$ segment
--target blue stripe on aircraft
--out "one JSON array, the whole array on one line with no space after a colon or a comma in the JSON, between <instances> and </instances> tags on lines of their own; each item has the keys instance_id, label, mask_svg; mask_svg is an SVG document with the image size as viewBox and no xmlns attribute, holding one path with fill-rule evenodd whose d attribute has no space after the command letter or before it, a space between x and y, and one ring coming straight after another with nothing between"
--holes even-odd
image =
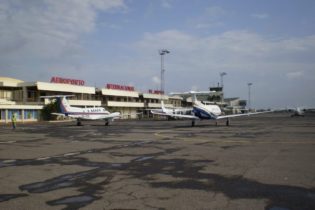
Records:
<instances>
[{"instance_id":1,"label":"blue stripe on aircraft","mask_svg":"<svg viewBox=\"0 0 315 210\"><path fill-rule=\"evenodd\" d=\"M108 113L104 113L90 112L68 112L64 114L71 115L110 115Z\"/></svg>"},{"instance_id":2,"label":"blue stripe on aircraft","mask_svg":"<svg viewBox=\"0 0 315 210\"><path fill-rule=\"evenodd\" d=\"M62 102L62 99L61 98L57 98L57 102L59 105L61 113L62 113L66 114L67 111Z\"/></svg>"},{"instance_id":3,"label":"blue stripe on aircraft","mask_svg":"<svg viewBox=\"0 0 315 210\"><path fill-rule=\"evenodd\" d=\"M193 107L193 111L197 117L199 117L201 119L212 119L213 117L212 118L211 114L204 110L197 107Z\"/></svg>"}]
</instances>

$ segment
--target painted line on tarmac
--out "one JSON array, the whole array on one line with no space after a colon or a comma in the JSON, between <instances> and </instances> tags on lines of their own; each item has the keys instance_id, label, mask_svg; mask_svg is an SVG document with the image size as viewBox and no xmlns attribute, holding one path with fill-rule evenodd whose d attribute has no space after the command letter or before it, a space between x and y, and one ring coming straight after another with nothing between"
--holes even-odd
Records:
<instances>
[{"instance_id":1,"label":"painted line on tarmac","mask_svg":"<svg viewBox=\"0 0 315 210\"><path fill-rule=\"evenodd\" d=\"M77 155L81 153L79 152L72 152L74 153L69 153L63 154L64 157Z\"/></svg>"},{"instance_id":2,"label":"painted line on tarmac","mask_svg":"<svg viewBox=\"0 0 315 210\"><path fill-rule=\"evenodd\" d=\"M10 160L3 160L2 163L12 163L17 161L13 159L8 159Z\"/></svg>"},{"instance_id":3,"label":"painted line on tarmac","mask_svg":"<svg viewBox=\"0 0 315 210\"><path fill-rule=\"evenodd\" d=\"M229 140L213 140L197 138L188 138L172 136L162 135L159 133L155 133L154 135L160 138L164 139L164 138L176 140L187 141L201 141L211 143L251 143L250 141L242 140L235 140L237 141Z\"/></svg>"},{"instance_id":4,"label":"painted line on tarmac","mask_svg":"<svg viewBox=\"0 0 315 210\"><path fill-rule=\"evenodd\" d=\"M45 157L40 157L35 160L46 160L52 158L49 156Z\"/></svg>"},{"instance_id":5,"label":"painted line on tarmac","mask_svg":"<svg viewBox=\"0 0 315 210\"><path fill-rule=\"evenodd\" d=\"M67 153L60 155L51 156L43 157L36 158L36 160L46 160L52 158L58 158L72 156L80 154L80 152L73 152L71 153Z\"/></svg>"},{"instance_id":6,"label":"painted line on tarmac","mask_svg":"<svg viewBox=\"0 0 315 210\"><path fill-rule=\"evenodd\" d=\"M163 132L156 132L158 133L154 133L154 136L164 139L164 138L176 140L189 141L202 141L210 143L234 143L253 144L294 144L315 144L315 141L260 141L242 140L221 140L223 139L218 140L214 140L204 139L196 137L197 138L192 138L178 137L170 135L166 135L160 134Z\"/></svg>"},{"instance_id":7,"label":"painted line on tarmac","mask_svg":"<svg viewBox=\"0 0 315 210\"><path fill-rule=\"evenodd\" d=\"M0 141L0 144L11 144L17 142L15 141L11 141L13 140L9 141Z\"/></svg>"}]
</instances>

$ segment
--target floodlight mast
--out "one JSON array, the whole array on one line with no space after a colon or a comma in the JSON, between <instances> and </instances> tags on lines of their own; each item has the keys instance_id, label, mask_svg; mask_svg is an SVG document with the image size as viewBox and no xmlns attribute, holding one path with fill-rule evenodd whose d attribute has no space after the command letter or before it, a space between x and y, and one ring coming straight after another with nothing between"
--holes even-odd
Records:
<instances>
[{"instance_id":1,"label":"floodlight mast","mask_svg":"<svg viewBox=\"0 0 315 210\"><path fill-rule=\"evenodd\" d=\"M251 83L246 84L248 85L248 108L250 112L251 106L251 86L254 84L250 82Z\"/></svg>"},{"instance_id":2,"label":"floodlight mast","mask_svg":"<svg viewBox=\"0 0 315 210\"><path fill-rule=\"evenodd\" d=\"M221 86L223 90L223 85L224 87L223 82L223 76L227 75L227 73L226 72L222 72L220 73L221 81Z\"/></svg>"},{"instance_id":3,"label":"floodlight mast","mask_svg":"<svg viewBox=\"0 0 315 210\"><path fill-rule=\"evenodd\" d=\"M224 97L224 93L223 86L224 88L223 81L223 76L227 75L227 73L226 72L222 72L220 73L221 83L222 91L221 104L223 107Z\"/></svg>"},{"instance_id":4,"label":"floodlight mast","mask_svg":"<svg viewBox=\"0 0 315 210\"><path fill-rule=\"evenodd\" d=\"M164 57L165 55L170 53L170 51L166 49L162 49L158 51L160 52L159 53L161 56L161 79L160 83L161 87L160 88L161 94L164 94L165 88L165 82L164 75L165 71L164 64Z\"/></svg>"}]
</instances>

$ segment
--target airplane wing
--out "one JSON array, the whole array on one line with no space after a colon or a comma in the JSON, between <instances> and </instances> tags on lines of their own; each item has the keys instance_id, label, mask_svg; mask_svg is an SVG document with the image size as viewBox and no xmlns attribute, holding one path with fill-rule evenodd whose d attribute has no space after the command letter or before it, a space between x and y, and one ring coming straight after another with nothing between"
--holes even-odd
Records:
<instances>
[{"instance_id":1,"label":"airplane wing","mask_svg":"<svg viewBox=\"0 0 315 210\"><path fill-rule=\"evenodd\" d=\"M113 121L115 119L119 119L121 116L119 112L113 112L115 113L106 114L108 115L98 116L92 116L87 114L87 115L82 114L82 115L77 116L75 115L71 115L71 114L67 116L72 117L78 119L90 121L93 120L109 120Z\"/></svg>"},{"instance_id":2,"label":"airplane wing","mask_svg":"<svg viewBox=\"0 0 315 210\"><path fill-rule=\"evenodd\" d=\"M153 114L159 115L160 114L165 114L161 111L163 110L154 110L154 109L149 111Z\"/></svg>"},{"instance_id":3,"label":"airplane wing","mask_svg":"<svg viewBox=\"0 0 315 210\"><path fill-rule=\"evenodd\" d=\"M176 111L174 112L184 112L191 111L194 109L192 108L166 108L172 111L172 112ZM144 110L153 111L158 111L156 110L160 111L163 109L157 108L153 109L146 109Z\"/></svg>"},{"instance_id":4,"label":"airplane wing","mask_svg":"<svg viewBox=\"0 0 315 210\"><path fill-rule=\"evenodd\" d=\"M186 112L191 111L194 109L192 108L175 108L176 112Z\"/></svg>"},{"instance_id":5,"label":"airplane wing","mask_svg":"<svg viewBox=\"0 0 315 210\"><path fill-rule=\"evenodd\" d=\"M70 115L66 115L62 113L50 113L53 115L65 117L69 117L73 119L83 119L83 120L85 119L80 116L74 115L68 114Z\"/></svg>"},{"instance_id":6,"label":"airplane wing","mask_svg":"<svg viewBox=\"0 0 315 210\"><path fill-rule=\"evenodd\" d=\"M174 117L178 118L191 119L199 119L199 118L193 115L189 115L175 114L170 114L162 113L152 112L152 114L154 114L164 116Z\"/></svg>"},{"instance_id":7,"label":"airplane wing","mask_svg":"<svg viewBox=\"0 0 315 210\"><path fill-rule=\"evenodd\" d=\"M119 112L113 112L115 113L111 113L107 115L103 118L101 119L107 119L111 120L120 118L121 116Z\"/></svg>"},{"instance_id":8,"label":"airplane wing","mask_svg":"<svg viewBox=\"0 0 315 210\"><path fill-rule=\"evenodd\" d=\"M120 115L120 117L129 116L137 116L143 114L142 112L138 112L136 113L128 114L124 114Z\"/></svg>"},{"instance_id":9,"label":"airplane wing","mask_svg":"<svg viewBox=\"0 0 315 210\"><path fill-rule=\"evenodd\" d=\"M224 115L218 116L217 119L223 119L236 117L247 116L266 113L274 112L272 111L267 111L263 112L258 112L248 113L240 114Z\"/></svg>"},{"instance_id":10,"label":"airplane wing","mask_svg":"<svg viewBox=\"0 0 315 210\"><path fill-rule=\"evenodd\" d=\"M111 113L105 116L100 117L92 118L91 117L87 115L87 116L83 114L81 115L68 114L66 115L62 113L50 113L53 115L59 116L68 117L76 119L87 120L87 121L92 120L109 120L118 119L122 116L118 113Z\"/></svg>"},{"instance_id":11,"label":"airplane wing","mask_svg":"<svg viewBox=\"0 0 315 210\"><path fill-rule=\"evenodd\" d=\"M62 113L50 113L53 115L61 116L65 117L66 115Z\"/></svg>"}]
</instances>

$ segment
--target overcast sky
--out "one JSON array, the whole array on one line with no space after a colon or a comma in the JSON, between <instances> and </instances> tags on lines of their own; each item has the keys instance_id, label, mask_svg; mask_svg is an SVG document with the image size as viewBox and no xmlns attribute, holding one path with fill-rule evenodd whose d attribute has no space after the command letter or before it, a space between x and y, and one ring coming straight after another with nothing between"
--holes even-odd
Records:
<instances>
[{"instance_id":1,"label":"overcast sky","mask_svg":"<svg viewBox=\"0 0 315 210\"><path fill-rule=\"evenodd\" d=\"M216 86L220 79L219 72L227 72L224 77L225 97L235 97L248 98L248 90L247 83L252 82L252 105L257 108L296 106L315 107L315 0L309 0L196 0L192 1L176 0L0 0L0 76L12 77L27 81L50 81L51 76L57 76L85 80L88 86L104 87L108 83L132 85L139 91L159 88L160 76L160 57L158 50L164 48L171 52L165 56L166 92L197 90L206 90L211 86Z\"/></svg>"}]
</instances>

